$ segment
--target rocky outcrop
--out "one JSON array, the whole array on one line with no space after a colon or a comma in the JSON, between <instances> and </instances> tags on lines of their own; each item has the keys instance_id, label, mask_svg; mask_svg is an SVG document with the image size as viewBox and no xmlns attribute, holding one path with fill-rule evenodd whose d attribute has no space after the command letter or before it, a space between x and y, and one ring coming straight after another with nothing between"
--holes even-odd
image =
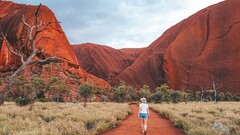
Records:
<instances>
[{"instance_id":1,"label":"rocky outcrop","mask_svg":"<svg viewBox=\"0 0 240 135\"><path fill-rule=\"evenodd\" d=\"M240 89L240 63L238 62L240 58L240 10L240 0L227 0L220 3L209 7L198 12L184 21L177 25L181 25L185 26L181 28L180 32L171 44L170 44L165 53L164 58L165 61L164 66L170 87L176 89L191 89L195 90L200 89L200 86L212 88L212 84L213 80L218 84L222 84L221 91L227 91L240 95L239 87ZM172 35L177 34L173 33Z\"/></svg>"},{"instance_id":2,"label":"rocky outcrop","mask_svg":"<svg viewBox=\"0 0 240 135\"><path fill-rule=\"evenodd\" d=\"M54 14L50 9L45 6L41 6L40 11L40 15L39 20L45 23L45 25L49 22L57 22L51 24L47 29L40 33L36 41L42 37L47 37L52 39L44 39L40 42L38 46L38 50L44 49L44 57L52 56L54 55L58 57L62 58L68 61L73 64L78 65L77 58L73 55L73 51L63 31ZM21 4L16 4L12 2L0 1L0 25L4 33L7 33L7 37L11 43L11 44L16 46L20 48L21 45L20 42L26 43L27 40L18 41L21 38L27 38L28 30L21 21L23 15L24 15L27 23L32 24L35 22L35 17L34 15L38 6L32 6ZM1 55L0 60L1 58L1 69L4 66L15 65L19 65L18 60L17 62L18 57L13 55L6 51L6 46L2 39L0 41ZM25 47L23 51L27 56L29 53L29 48ZM38 29L41 29L45 26L43 26Z\"/></svg>"},{"instance_id":3,"label":"rocky outcrop","mask_svg":"<svg viewBox=\"0 0 240 135\"><path fill-rule=\"evenodd\" d=\"M73 45L72 46L74 51L79 62L81 67L87 71L87 72L92 74L109 82L111 82L112 78L113 78L119 74L126 68L132 64L137 58L140 55L144 48L140 49L135 49L131 48L127 49L119 49L119 50L109 47L103 45L99 45L91 43L83 43L85 44Z\"/></svg>"},{"instance_id":4,"label":"rocky outcrop","mask_svg":"<svg viewBox=\"0 0 240 135\"><path fill-rule=\"evenodd\" d=\"M138 58L133 64L112 80L117 82L122 79L130 84L140 87L145 84L149 85L153 89L160 85L162 83L167 82L171 88L180 90L183 89L199 90L201 86L207 88L212 88L212 83L214 78L215 83L222 84L220 91L228 91L239 95L240 93L239 89L240 85L240 63L238 62L240 58L240 33L240 0L227 0L204 9L177 24L169 29L150 45Z\"/></svg>"},{"instance_id":5,"label":"rocky outcrop","mask_svg":"<svg viewBox=\"0 0 240 135\"><path fill-rule=\"evenodd\" d=\"M41 59L46 58L51 56L55 56L65 61L59 65L63 65L64 73L68 72L72 74L77 74L80 79L80 82L87 81L97 84L99 84L103 87L110 87L105 81L87 73L87 72L80 68L74 52L61 27L53 12L49 8L45 6L41 6L39 20L44 23L44 26L40 26L39 29L43 29L50 22L54 22L49 25L46 30L45 30L38 35L36 42L43 37L48 37L41 40L40 41L36 49L40 52L42 50L44 52L39 53L35 59ZM37 6L26 5L22 4L16 4L12 2L6 1L0 1L0 25L3 32L7 34L7 37L10 43L12 48L14 47L22 50L23 54L25 58L30 54L30 47L26 38L28 38L28 30L21 21L23 15L24 15L26 22L31 25L35 23L35 13L37 9ZM17 69L21 64L19 58L9 52L5 43L1 37L0 40L0 71L2 73Z\"/></svg>"}]
</instances>

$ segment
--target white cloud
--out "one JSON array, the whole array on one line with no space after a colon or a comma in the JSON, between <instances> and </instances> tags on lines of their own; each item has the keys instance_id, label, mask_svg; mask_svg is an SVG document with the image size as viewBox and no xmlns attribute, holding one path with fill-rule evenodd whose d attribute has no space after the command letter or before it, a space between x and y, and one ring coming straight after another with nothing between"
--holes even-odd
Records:
<instances>
[{"instance_id":1,"label":"white cloud","mask_svg":"<svg viewBox=\"0 0 240 135\"><path fill-rule=\"evenodd\" d=\"M69 1L63 0L54 1L44 0L12 0L19 3L34 4L38 4L41 2L52 9L60 22L65 33L71 43L74 44L89 42L107 45L115 48L138 47L145 47L149 45L162 34L162 33L173 25L177 23L198 11L212 4L220 2L221 0L173 0L100 0L73 0Z\"/></svg>"},{"instance_id":2,"label":"white cloud","mask_svg":"<svg viewBox=\"0 0 240 135\"><path fill-rule=\"evenodd\" d=\"M109 44L113 46L118 46L118 48L142 48L147 46L143 43L137 42L133 42L132 40L128 40L126 39L124 40L114 40L107 42L107 45L109 45Z\"/></svg>"}]
</instances>

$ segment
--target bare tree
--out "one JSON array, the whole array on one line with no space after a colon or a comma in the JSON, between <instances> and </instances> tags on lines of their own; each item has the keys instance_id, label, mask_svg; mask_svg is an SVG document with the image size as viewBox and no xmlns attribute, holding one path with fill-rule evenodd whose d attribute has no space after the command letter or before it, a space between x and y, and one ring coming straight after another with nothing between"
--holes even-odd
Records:
<instances>
[{"instance_id":1,"label":"bare tree","mask_svg":"<svg viewBox=\"0 0 240 135\"><path fill-rule=\"evenodd\" d=\"M200 85L201 89L201 95L200 99L201 97L201 102L203 102L203 97L204 93L210 88L204 88L201 86Z\"/></svg>"},{"instance_id":2,"label":"bare tree","mask_svg":"<svg viewBox=\"0 0 240 135\"><path fill-rule=\"evenodd\" d=\"M212 84L214 92L214 98L215 96L214 103L217 103L217 90L221 88L222 87L222 83L217 84L215 83L213 75L212 76Z\"/></svg>"},{"instance_id":3,"label":"bare tree","mask_svg":"<svg viewBox=\"0 0 240 135\"><path fill-rule=\"evenodd\" d=\"M59 23L57 22L49 22L46 24L41 21L39 21L39 17L41 4L39 4L35 13L35 24L31 26L31 25L26 22L25 19L24 15L22 15L22 17L21 21L26 28L27 26L28 32L29 30L28 36L29 37L24 39L24 40L28 41L24 43L27 43L20 46L22 47L18 48L11 47L6 34L5 35L0 26L0 29L1 33L0 33L2 36L4 41L2 42L6 42L7 47L10 52L15 55L19 57L22 65L12 74L9 80L6 85L5 85L1 91L0 96L0 106L3 105L4 102L8 94L15 79L21 72L25 70L26 66L34 63L38 63L45 62L50 60L54 60L58 59L57 57L53 56L54 57L49 57L45 59L41 60L33 60L34 57L39 53L37 49L37 46L42 39L52 39L49 37L42 37L38 38L38 35L42 32L47 29L49 25L55 23ZM30 45L30 55L26 56L28 57L26 59L24 54L21 49L24 47L28 47L26 46ZM44 28L40 29L40 27L41 26ZM42 52L43 52L43 50L39 51ZM22 37L20 40L23 39Z\"/></svg>"}]
</instances>

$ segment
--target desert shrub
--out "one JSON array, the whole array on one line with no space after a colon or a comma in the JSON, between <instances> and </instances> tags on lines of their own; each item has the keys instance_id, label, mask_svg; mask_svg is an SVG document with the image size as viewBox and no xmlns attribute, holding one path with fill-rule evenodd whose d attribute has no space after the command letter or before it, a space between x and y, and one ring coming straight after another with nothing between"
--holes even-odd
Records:
<instances>
[{"instance_id":1,"label":"desert shrub","mask_svg":"<svg viewBox=\"0 0 240 135\"><path fill-rule=\"evenodd\" d=\"M167 84L161 84L161 86L156 88L155 91L159 91L163 93L163 101L168 103L171 102L171 98L170 95L172 90L171 90Z\"/></svg>"},{"instance_id":2,"label":"desert shrub","mask_svg":"<svg viewBox=\"0 0 240 135\"><path fill-rule=\"evenodd\" d=\"M20 106L24 106L30 104L34 102L36 98L35 98L36 96L34 95L36 95L34 90L33 89L32 84L28 82L29 81L24 78L24 77L21 76L17 78L16 79L13 85L12 90L10 94L10 99L11 97L13 101L14 100L16 104Z\"/></svg>"},{"instance_id":3,"label":"desert shrub","mask_svg":"<svg viewBox=\"0 0 240 135\"><path fill-rule=\"evenodd\" d=\"M235 96L235 99L234 100L238 102L240 101L240 96Z\"/></svg>"},{"instance_id":4,"label":"desert shrub","mask_svg":"<svg viewBox=\"0 0 240 135\"><path fill-rule=\"evenodd\" d=\"M234 100L234 96L231 94L233 93L227 92L225 94L225 101L233 101Z\"/></svg>"},{"instance_id":5,"label":"desert shrub","mask_svg":"<svg viewBox=\"0 0 240 135\"><path fill-rule=\"evenodd\" d=\"M4 84L3 83L3 80L1 78L0 80L0 85Z\"/></svg>"},{"instance_id":6,"label":"desert shrub","mask_svg":"<svg viewBox=\"0 0 240 135\"><path fill-rule=\"evenodd\" d=\"M84 107L86 107L86 105L87 99L91 97L94 93L93 89L93 85L87 82L85 82L81 84L79 88L79 91L78 91L81 97L82 96L84 99Z\"/></svg>"},{"instance_id":7,"label":"desert shrub","mask_svg":"<svg viewBox=\"0 0 240 135\"><path fill-rule=\"evenodd\" d=\"M136 90L131 86L127 86L124 81L120 81L120 83L118 85L111 88L110 92L112 92L113 96L113 101L120 102L127 102L135 100L138 100L139 98L139 96Z\"/></svg>"},{"instance_id":8,"label":"desert shrub","mask_svg":"<svg viewBox=\"0 0 240 135\"><path fill-rule=\"evenodd\" d=\"M205 92L207 96L206 97L207 100L209 101L213 101L213 100L215 97L214 93L216 92L213 90L206 90L206 92Z\"/></svg>"},{"instance_id":9,"label":"desert shrub","mask_svg":"<svg viewBox=\"0 0 240 135\"><path fill-rule=\"evenodd\" d=\"M193 91L189 90L181 90L183 91L179 91L181 96L181 97L180 101L183 102L187 103L186 104L190 101L194 101L195 99Z\"/></svg>"},{"instance_id":10,"label":"desert shrub","mask_svg":"<svg viewBox=\"0 0 240 135\"><path fill-rule=\"evenodd\" d=\"M24 97L17 97L15 100L16 105L21 106L25 106L33 102L30 98Z\"/></svg>"},{"instance_id":11,"label":"desert shrub","mask_svg":"<svg viewBox=\"0 0 240 135\"><path fill-rule=\"evenodd\" d=\"M154 102L155 103L162 103L164 100L164 95L161 91L157 91L157 92L151 95L150 101Z\"/></svg>"},{"instance_id":12,"label":"desert shrub","mask_svg":"<svg viewBox=\"0 0 240 135\"><path fill-rule=\"evenodd\" d=\"M127 86L128 92L129 92L129 96L128 101L138 101L140 99L138 91L132 86Z\"/></svg>"},{"instance_id":13,"label":"desert shrub","mask_svg":"<svg viewBox=\"0 0 240 135\"><path fill-rule=\"evenodd\" d=\"M145 97L148 101L151 95L150 89L149 86L145 85L142 85L144 86L140 89L139 96L142 97L140 98Z\"/></svg>"},{"instance_id":14,"label":"desert shrub","mask_svg":"<svg viewBox=\"0 0 240 135\"><path fill-rule=\"evenodd\" d=\"M171 101L174 103L179 103L181 99L181 95L179 91L173 91L170 93Z\"/></svg>"},{"instance_id":15,"label":"desert shrub","mask_svg":"<svg viewBox=\"0 0 240 135\"><path fill-rule=\"evenodd\" d=\"M45 98L45 84L41 76L35 76L31 78L31 82L33 90L34 90L34 93L36 93L36 98L39 99Z\"/></svg>"},{"instance_id":16,"label":"desert shrub","mask_svg":"<svg viewBox=\"0 0 240 135\"><path fill-rule=\"evenodd\" d=\"M49 98L51 98L52 101L61 102L65 101L64 100L63 98L64 96L69 94L69 89L68 91L67 86L64 80L63 80L59 77L55 76L51 76L49 77L49 81L46 85L46 93L48 94Z\"/></svg>"},{"instance_id":17,"label":"desert shrub","mask_svg":"<svg viewBox=\"0 0 240 135\"><path fill-rule=\"evenodd\" d=\"M219 92L217 98L218 96L218 101L224 101L225 97L225 96L224 92Z\"/></svg>"},{"instance_id":18,"label":"desert shrub","mask_svg":"<svg viewBox=\"0 0 240 135\"><path fill-rule=\"evenodd\" d=\"M128 97L126 96L128 96L128 92L125 85L121 85L121 86L114 87L112 91L113 91L113 97L114 101L119 102L126 102Z\"/></svg>"}]
</instances>

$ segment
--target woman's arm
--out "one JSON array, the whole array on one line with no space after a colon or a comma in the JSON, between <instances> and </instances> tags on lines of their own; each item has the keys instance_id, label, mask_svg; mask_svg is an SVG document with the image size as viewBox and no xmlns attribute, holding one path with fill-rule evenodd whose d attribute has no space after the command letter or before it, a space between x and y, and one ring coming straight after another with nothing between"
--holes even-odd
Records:
<instances>
[{"instance_id":1,"label":"woman's arm","mask_svg":"<svg viewBox=\"0 0 240 135\"><path fill-rule=\"evenodd\" d=\"M141 106L140 104L139 106L138 117L140 118Z\"/></svg>"},{"instance_id":2,"label":"woman's arm","mask_svg":"<svg viewBox=\"0 0 240 135\"><path fill-rule=\"evenodd\" d=\"M149 106L147 109L148 117L150 117Z\"/></svg>"}]
</instances>

